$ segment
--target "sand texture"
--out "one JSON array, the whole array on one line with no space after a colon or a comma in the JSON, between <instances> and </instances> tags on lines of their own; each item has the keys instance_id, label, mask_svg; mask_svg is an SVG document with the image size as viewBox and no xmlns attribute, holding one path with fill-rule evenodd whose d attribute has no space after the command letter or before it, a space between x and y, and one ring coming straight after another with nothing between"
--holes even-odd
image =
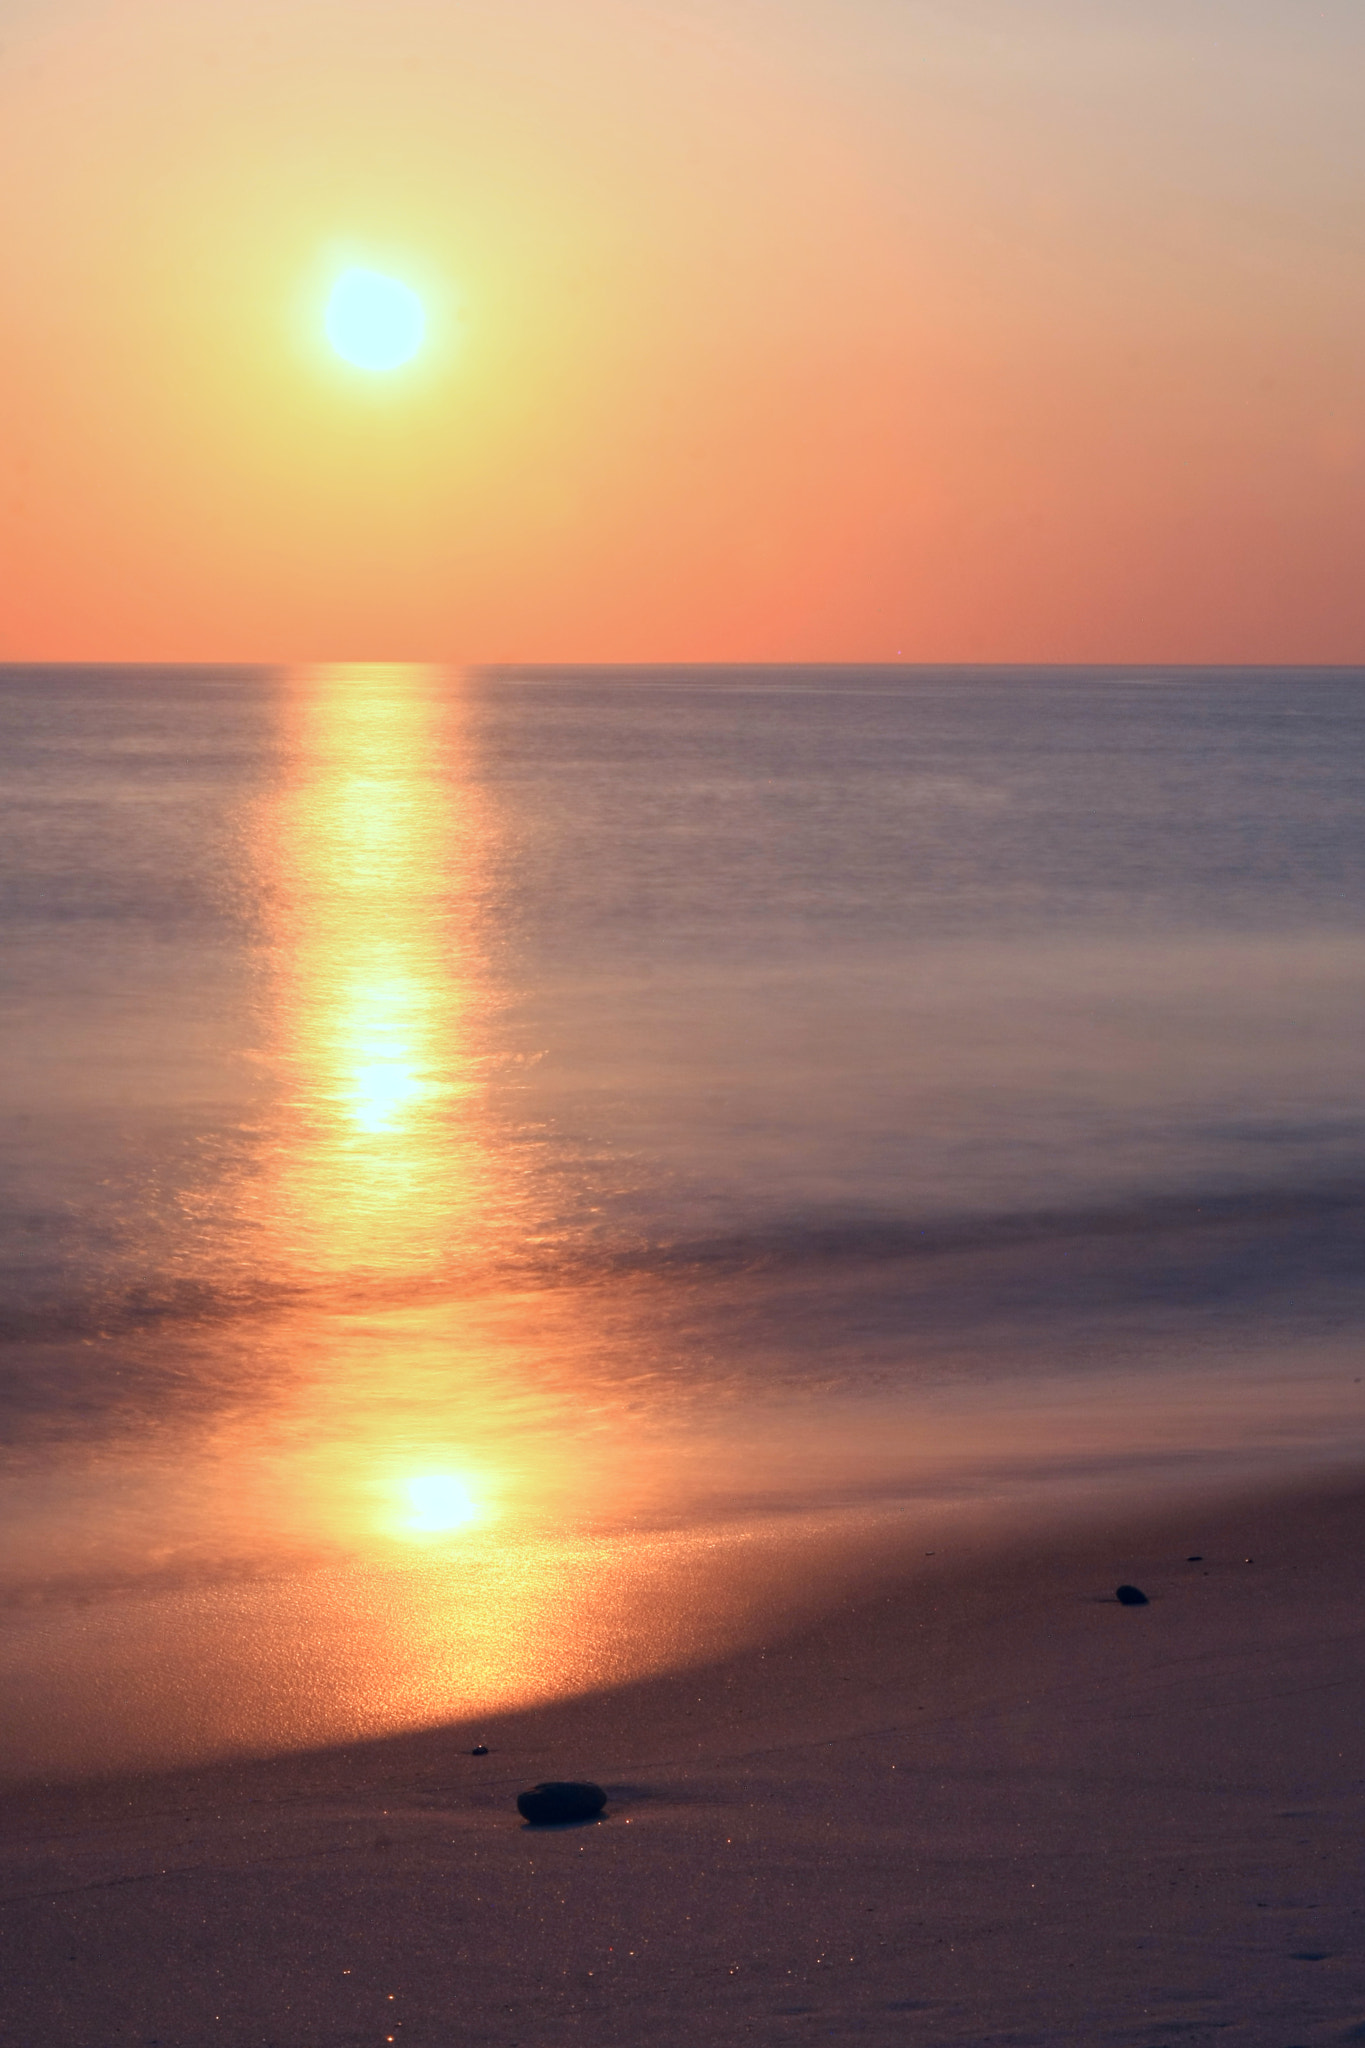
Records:
<instances>
[{"instance_id":1,"label":"sand texture","mask_svg":"<svg viewBox=\"0 0 1365 2048\"><path fill-rule=\"evenodd\" d=\"M581 2043L606 2048L683 2048L729 2043L1220 2044L1286 2048L1365 2039L1365 1773L1365 1489L1327 1491L1125 1519L1015 1547L902 1561L800 1632L703 1669L485 1723L335 1751L98 1784L15 1790L4 1797L2 2040L30 2048L364 2048ZM582 1777L605 1784L611 1801L603 1822L544 1832L522 1826L514 1795L540 1779ZM1120 1580L1143 1587L1151 1605L1127 1609L1112 1598Z\"/></svg>"}]
</instances>

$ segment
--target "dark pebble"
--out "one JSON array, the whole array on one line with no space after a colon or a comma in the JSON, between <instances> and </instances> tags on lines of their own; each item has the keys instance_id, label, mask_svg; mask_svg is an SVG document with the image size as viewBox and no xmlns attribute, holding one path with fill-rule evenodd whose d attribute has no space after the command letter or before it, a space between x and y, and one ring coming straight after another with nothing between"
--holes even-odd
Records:
<instances>
[{"instance_id":1,"label":"dark pebble","mask_svg":"<svg viewBox=\"0 0 1365 2048\"><path fill-rule=\"evenodd\" d=\"M1149 1604L1147 1596L1138 1588L1130 1584L1123 1584L1117 1587L1115 1596L1118 1602L1126 1606L1133 1606Z\"/></svg>"},{"instance_id":2,"label":"dark pebble","mask_svg":"<svg viewBox=\"0 0 1365 2048\"><path fill-rule=\"evenodd\" d=\"M472 1748L470 1754L475 1757L487 1756L489 1752L487 1745L479 1744Z\"/></svg>"},{"instance_id":3,"label":"dark pebble","mask_svg":"<svg viewBox=\"0 0 1365 2048\"><path fill-rule=\"evenodd\" d=\"M531 1825L546 1826L596 1818L605 1808L607 1795L601 1787L589 1782L551 1781L519 1794L516 1802L519 1812Z\"/></svg>"}]
</instances>

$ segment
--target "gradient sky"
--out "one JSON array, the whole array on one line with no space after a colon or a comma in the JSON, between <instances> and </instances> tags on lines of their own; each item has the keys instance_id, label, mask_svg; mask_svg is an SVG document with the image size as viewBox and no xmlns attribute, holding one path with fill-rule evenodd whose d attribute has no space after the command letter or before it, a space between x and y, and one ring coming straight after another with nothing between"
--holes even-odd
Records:
<instances>
[{"instance_id":1,"label":"gradient sky","mask_svg":"<svg viewBox=\"0 0 1365 2048\"><path fill-rule=\"evenodd\" d=\"M0 658L123 660L1365 660L1365 6L1351 0L395 0L0 0L0 409ZM349 261L395 271L425 294L431 341L410 369L377 380L330 357L321 326L328 284Z\"/></svg>"}]
</instances>

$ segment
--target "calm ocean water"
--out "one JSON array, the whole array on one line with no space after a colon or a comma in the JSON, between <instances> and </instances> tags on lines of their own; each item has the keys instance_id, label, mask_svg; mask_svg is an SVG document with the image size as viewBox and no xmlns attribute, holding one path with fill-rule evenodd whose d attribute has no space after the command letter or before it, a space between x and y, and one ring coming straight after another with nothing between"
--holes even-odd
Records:
<instances>
[{"instance_id":1,"label":"calm ocean water","mask_svg":"<svg viewBox=\"0 0 1365 2048\"><path fill-rule=\"evenodd\" d=\"M821 1518L913 1515L945 1529L989 1503L1018 1514L1357 1461L1365 1447L1365 1032L1365 671L826 669L457 672L382 667L292 670L0 670L6 1060L0 1070L0 1413L9 1467L0 1530L0 1682L25 1729L19 1759L84 1765L382 1728L653 1665L707 1646L696 1603L743 1626L716 1559L739 1542L763 1557L769 1598ZM55 1709L83 1684L100 1704Z\"/></svg>"}]
</instances>

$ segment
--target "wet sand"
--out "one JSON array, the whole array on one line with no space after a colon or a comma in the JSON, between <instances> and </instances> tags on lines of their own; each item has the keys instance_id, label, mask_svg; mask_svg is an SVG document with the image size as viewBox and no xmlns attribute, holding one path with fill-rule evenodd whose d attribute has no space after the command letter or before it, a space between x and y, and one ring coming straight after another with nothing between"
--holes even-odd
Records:
<instances>
[{"instance_id":1,"label":"wet sand","mask_svg":"<svg viewBox=\"0 0 1365 2048\"><path fill-rule=\"evenodd\" d=\"M1276 2048L1365 2039L1365 1592L1365 1482L1207 1506L1119 1513L1084 1529L879 1560L820 1617L703 1668L501 1718L353 1747L116 1781L13 1789L0 1802L4 1844L0 2038L34 2048L350 2048L350 2044L583 2043L659 2048L747 2042L1248 2044ZM611 1793L602 1823L529 1831L513 1809L517 1789L560 1775L597 1778ZM1112 1598L1120 1580L1144 1587L1151 1604L1128 1609Z\"/></svg>"}]
</instances>

